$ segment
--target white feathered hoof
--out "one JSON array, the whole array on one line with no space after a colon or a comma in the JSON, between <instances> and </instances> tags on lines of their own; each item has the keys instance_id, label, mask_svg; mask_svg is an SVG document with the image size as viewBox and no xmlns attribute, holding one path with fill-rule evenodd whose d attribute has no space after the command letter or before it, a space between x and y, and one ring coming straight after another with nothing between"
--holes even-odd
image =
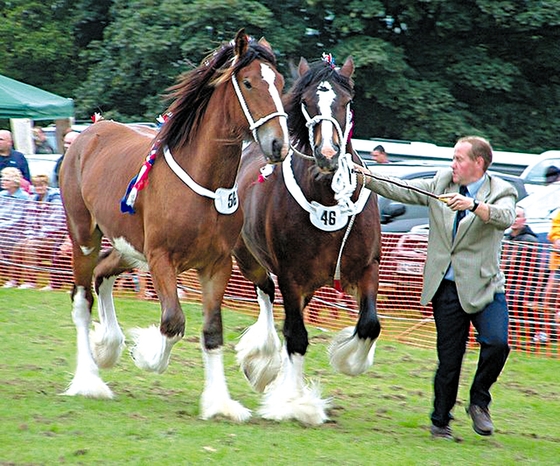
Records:
<instances>
[{"instance_id":1,"label":"white feathered hoof","mask_svg":"<svg viewBox=\"0 0 560 466\"><path fill-rule=\"evenodd\" d=\"M167 369L169 362L171 350L174 344L178 342L182 337L180 335L170 338L162 335L158 327L153 326L144 329L138 328L133 329L129 332L134 342L131 351L131 355L137 367L144 370L161 374Z\"/></svg>"},{"instance_id":2,"label":"white feathered hoof","mask_svg":"<svg viewBox=\"0 0 560 466\"><path fill-rule=\"evenodd\" d=\"M296 420L305 425L310 426L315 426L320 425L328 420L327 411L331 405L331 399L321 399L320 385L312 381L311 385L300 387L295 393L288 388L275 382L268 388L259 413L262 418L277 421Z\"/></svg>"},{"instance_id":3,"label":"white feathered hoof","mask_svg":"<svg viewBox=\"0 0 560 466\"><path fill-rule=\"evenodd\" d=\"M277 376L281 367L281 342L275 332L266 334L264 339L259 327L252 325L244 334L236 346L237 357L237 361L246 378L255 391L262 393L265 389Z\"/></svg>"},{"instance_id":4,"label":"white feathered hoof","mask_svg":"<svg viewBox=\"0 0 560 466\"><path fill-rule=\"evenodd\" d=\"M360 339L355 332L354 327L347 327L338 333L333 339L329 348L329 358L331 366L336 371L347 375L354 376L362 374L373 364L376 344L376 339Z\"/></svg>"},{"instance_id":5,"label":"white feathered hoof","mask_svg":"<svg viewBox=\"0 0 560 466\"><path fill-rule=\"evenodd\" d=\"M251 415L251 411L240 403L228 397L219 399L212 396L208 393L204 392L201 398L201 419L206 420L216 417L222 416L232 420L232 421L242 423L250 419Z\"/></svg>"},{"instance_id":6,"label":"white feathered hoof","mask_svg":"<svg viewBox=\"0 0 560 466\"><path fill-rule=\"evenodd\" d=\"M118 328L118 331L113 333L107 332L102 325L97 322L93 322L94 327L90 332L90 341L92 354L99 368L109 368L114 367L120 358L125 345L124 344L125 336Z\"/></svg>"},{"instance_id":7,"label":"white feathered hoof","mask_svg":"<svg viewBox=\"0 0 560 466\"><path fill-rule=\"evenodd\" d=\"M85 373L83 374L76 374L68 388L63 394L67 396L82 396L90 398L103 399L112 399L114 396L112 392L99 376L93 373Z\"/></svg>"}]
</instances>

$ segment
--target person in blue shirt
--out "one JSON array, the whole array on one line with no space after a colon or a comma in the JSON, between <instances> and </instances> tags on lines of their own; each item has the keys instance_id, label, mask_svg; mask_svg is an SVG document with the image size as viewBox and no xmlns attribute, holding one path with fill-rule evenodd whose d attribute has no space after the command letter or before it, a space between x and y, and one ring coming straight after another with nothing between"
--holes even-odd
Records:
<instances>
[{"instance_id":1,"label":"person in blue shirt","mask_svg":"<svg viewBox=\"0 0 560 466\"><path fill-rule=\"evenodd\" d=\"M0 130L0 171L8 167L13 167L19 169L24 179L29 182L31 181L30 172L27 160L22 153L13 149L13 142L11 132L6 130Z\"/></svg>"}]
</instances>

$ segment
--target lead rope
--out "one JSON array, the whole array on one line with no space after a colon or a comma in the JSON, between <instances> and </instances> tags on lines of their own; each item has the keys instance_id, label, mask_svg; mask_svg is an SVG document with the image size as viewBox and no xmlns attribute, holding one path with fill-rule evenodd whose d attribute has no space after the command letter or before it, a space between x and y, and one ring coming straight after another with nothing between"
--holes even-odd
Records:
<instances>
[{"instance_id":1,"label":"lead rope","mask_svg":"<svg viewBox=\"0 0 560 466\"><path fill-rule=\"evenodd\" d=\"M353 215L351 216L342 241L337 260L333 281L333 286L337 292L343 292L341 284L341 264L342 254L346 243L352 228L358 212L354 211ZM363 177L362 189L366 189L365 186L365 178ZM360 160L363 166L363 161Z\"/></svg>"}]
</instances>

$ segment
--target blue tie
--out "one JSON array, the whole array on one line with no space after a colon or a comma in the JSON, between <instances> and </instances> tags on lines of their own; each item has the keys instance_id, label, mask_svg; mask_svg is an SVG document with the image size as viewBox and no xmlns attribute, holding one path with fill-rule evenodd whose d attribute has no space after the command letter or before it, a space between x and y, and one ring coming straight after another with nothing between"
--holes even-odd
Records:
<instances>
[{"instance_id":1,"label":"blue tie","mask_svg":"<svg viewBox=\"0 0 560 466\"><path fill-rule=\"evenodd\" d=\"M460 221L463 219L466 214L466 210L459 210L461 211L457 211L453 231L453 238L454 238ZM459 191L460 194L464 196L468 196L469 194L468 190L466 186L461 185Z\"/></svg>"}]
</instances>

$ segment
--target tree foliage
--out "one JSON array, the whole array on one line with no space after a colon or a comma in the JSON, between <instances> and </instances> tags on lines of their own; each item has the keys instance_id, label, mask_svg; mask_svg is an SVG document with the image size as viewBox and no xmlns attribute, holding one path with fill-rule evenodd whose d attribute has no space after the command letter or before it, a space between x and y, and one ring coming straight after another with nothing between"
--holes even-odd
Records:
<instances>
[{"instance_id":1,"label":"tree foliage","mask_svg":"<svg viewBox=\"0 0 560 466\"><path fill-rule=\"evenodd\" d=\"M333 53L339 64L351 55L355 62L354 136L422 140L447 145L466 132L487 136L496 148L535 152L557 147L556 129L559 124L560 70L560 2L551 0L352 0L345 2L330 0L285 1L267 0L57 0L42 2L35 0L0 0L0 73L75 99L79 118L87 118L93 111L102 111L107 117L124 120L151 120L167 106L161 97L179 74L194 68L206 55L242 27L254 37L265 36L275 49L280 69L290 86L293 70L301 56L316 61L325 52Z\"/></svg>"}]
</instances>

